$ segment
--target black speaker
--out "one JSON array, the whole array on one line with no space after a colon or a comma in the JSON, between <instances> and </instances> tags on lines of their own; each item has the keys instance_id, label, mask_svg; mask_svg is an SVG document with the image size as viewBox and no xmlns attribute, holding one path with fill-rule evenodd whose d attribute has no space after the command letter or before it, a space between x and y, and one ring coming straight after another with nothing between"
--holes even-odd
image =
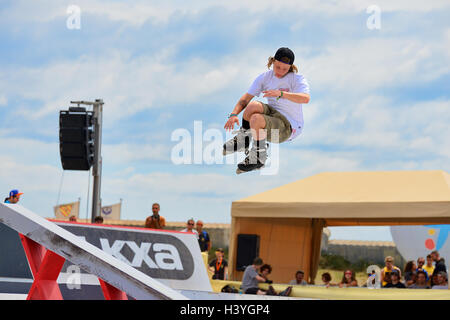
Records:
<instances>
[{"instance_id":1,"label":"black speaker","mask_svg":"<svg viewBox=\"0 0 450 320\"><path fill-rule=\"evenodd\" d=\"M95 136L93 120L93 112L80 108L72 108L67 111L60 111L60 129L59 133L61 162L64 170L89 170L94 161L94 142Z\"/></svg>"},{"instance_id":2,"label":"black speaker","mask_svg":"<svg viewBox=\"0 0 450 320\"><path fill-rule=\"evenodd\" d=\"M252 265L255 258L259 256L260 240L260 236L255 234L238 234L237 239L237 248L236 271L244 271L247 266Z\"/></svg>"}]
</instances>

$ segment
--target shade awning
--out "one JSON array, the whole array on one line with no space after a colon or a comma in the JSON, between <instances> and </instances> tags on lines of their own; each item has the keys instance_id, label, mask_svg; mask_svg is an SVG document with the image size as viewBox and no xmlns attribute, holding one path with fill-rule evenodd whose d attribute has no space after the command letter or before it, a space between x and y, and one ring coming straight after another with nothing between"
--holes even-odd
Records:
<instances>
[{"instance_id":1,"label":"shade awning","mask_svg":"<svg viewBox=\"0 0 450 320\"><path fill-rule=\"evenodd\" d=\"M326 219L328 225L367 225L428 223L450 223L450 175L443 171L383 171L381 172L328 172L319 174L261 193L233 202L231 211L232 217L274 217L297 218L321 218Z\"/></svg>"}]
</instances>

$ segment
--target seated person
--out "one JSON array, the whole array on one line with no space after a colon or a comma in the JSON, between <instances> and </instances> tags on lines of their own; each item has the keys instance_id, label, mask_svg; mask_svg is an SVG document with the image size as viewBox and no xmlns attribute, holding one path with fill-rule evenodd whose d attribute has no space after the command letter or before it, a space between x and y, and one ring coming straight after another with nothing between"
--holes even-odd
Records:
<instances>
[{"instance_id":1,"label":"seated person","mask_svg":"<svg viewBox=\"0 0 450 320\"><path fill-rule=\"evenodd\" d=\"M355 273L351 270L347 270L345 271L344 272L343 277L339 285L340 288L347 287L358 287L357 281L355 278Z\"/></svg>"},{"instance_id":2,"label":"seated person","mask_svg":"<svg viewBox=\"0 0 450 320\"><path fill-rule=\"evenodd\" d=\"M228 278L228 263L226 259L224 259L224 251L222 248L218 248L215 253L216 257L216 258L209 263L209 269L213 274L212 279L215 280L227 280Z\"/></svg>"},{"instance_id":3,"label":"seated person","mask_svg":"<svg viewBox=\"0 0 450 320\"><path fill-rule=\"evenodd\" d=\"M305 285L309 284L304 280L304 272L300 270L296 272L295 279L290 281L289 284L290 285Z\"/></svg>"},{"instance_id":4,"label":"seated person","mask_svg":"<svg viewBox=\"0 0 450 320\"><path fill-rule=\"evenodd\" d=\"M394 258L391 256L389 256L385 258L385 266L381 271L381 282L382 286L385 286L388 282L387 280L389 279L388 275L394 270L397 270L399 274L400 278L402 276L401 269L394 265Z\"/></svg>"},{"instance_id":5,"label":"seated person","mask_svg":"<svg viewBox=\"0 0 450 320\"><path fill-rule=\"evenodd\" d=\"M323 284L322 286L328 287L327 288L331 286L335 286L335 284L332 284L331 281L332 279L330 273L327 272L323 273L321 277Z\"/></svg>"},{"instance_id":6,"label":"seated person","mask_svg":"<svg viewBox=\"0 0 450 320\"><path fill-rule=\"evenodd\" d=\"M406 286L401 282L400 281L400 277L399 273L395 270L393 270L390 275L391 281L384 286L382 287L385 288L406 288Z\"/></svg>"},{"instance_id":7,"label":"seated person","mask_svg":"<svg viewBox=\"0 0 450 320\"><path fill-rule=\"evenodd\" d=\"M418 272L414 271L410 274L409 282L408 280L407 282L405 278L405 284L406 288L409 288L412 284L416 283L417 279L417 273ZM432 280L427 280L427 283L430 283L428 282Z\"/></svg>"},{"instance_id":8,"label":"seated person","mask_svg":"<svg viewBox=\"0 0 450 320\"><path fill-rule=\"evenodd\" d=\"M268 279L268 275L271 273L272 269L272 267L271 266L267 264L263 264L260 268L260 276L266 279L265 283L273 284L273 281Z\"/></svg>"},{"instance_id":9,"label":"seated person","mask_svg":"<svg viewBox=\"0 0 450 320\"><path fill-rule=\"evenodd\" d=\"M432 289L447 289L448 291L447 275L445 272L441 271L437 273L437 277L436 284L432 286Z\"/></svg>"},{"instance_id":10,"label":"seated person","mask_svg":"<svg viewBox=\"0 0 450 320\"><path fill-rule=\"evenodd\" d=\"M267 279L259 275L257 271L263 264L262 259L257 257L254 260L252 265L246 267L243 277L241 286L242 290L245 294L270 295L279 295L288 296L293 288L289 287L285 290L279 294L276 292L272 286L269 286L269 290L263 290L258 287L259 283L264 283Z\"/></svg>"},{"instance_id":11,"label":"seated person","mask_svg":"<svg viewBox=\"0 0 450 320\"><path fill-rule=\"evenodd\" d=\"M408 287L408 288L413 289L430 289L430 287L427 283L426 277L426 273L423 271L418 271L417 274L417 278L416 282Z\"/></svg>"},{"instance_id":12,"label":"seated person","mask_svg":"<svg viewBox=\"0 0 450 320\"><path fill-rule=\"evenodd\" d=\"M414 283L415 281L414 277L413 279L414 272L415 273L419 270L416 265L415 261L411 260L412 261L408 261L406 265L404 270L404 274L405 286L408 287ZM428 274L427 276L427 282L428 280Z\"/></svg>"}]
</instances>

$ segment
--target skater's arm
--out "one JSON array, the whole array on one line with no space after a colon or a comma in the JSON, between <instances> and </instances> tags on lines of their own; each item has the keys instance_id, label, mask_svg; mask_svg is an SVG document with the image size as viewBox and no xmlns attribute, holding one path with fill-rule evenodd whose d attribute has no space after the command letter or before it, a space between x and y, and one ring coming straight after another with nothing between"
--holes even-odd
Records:
<instances>
[{"instance_id":1,"label":"skater's arm","mask_svg":"<svg viewBox=\"0 0 450 320\"><path fill-rule=\"evenodd\" d=\"M287 99L295 103L304 104L309 103L310 99L310 95L306 93L296 93L288 92L277 90L270 90L266 91L263 91L264 95L263 97L276 97L282 99Z\"/></svg>"},{"instance_id":2,"label":"skater's arm","mask_svg":"<svg viewBox=\"0 0 450 320\"><path fill-rule=\"evenodd\" d=\"M287 99L295 103L305 104L309 103L310 99L310 95L306 93L299 93L283 92L283 98Z\"/></svg>"},{"instance_id":3,"label":"skater's arm","mask_svg":"<svg viewBox=\"0 0 450 320\"><path fill-rule=\"evenodd\" d=\"M254 96L248 93L245 93L239 100L235 107L234 108L231 114L235 115L233 116L228 118L228 119L224 127L227 130L232 130L234 126L236 123L239 127L239 120L237 116L248 104Z\"/></svg>"},{"instance_id":4,"label":"skater's arm","mask_svg":"<svg viewBox=\"0 0 450 320\"><path fill-rule=\"evenodd\" d=\"M239 114L248 104L254 96L248 93L245 93L239 100L236 105L232 112L232 114Z\"/></svg>"}]
</instances>

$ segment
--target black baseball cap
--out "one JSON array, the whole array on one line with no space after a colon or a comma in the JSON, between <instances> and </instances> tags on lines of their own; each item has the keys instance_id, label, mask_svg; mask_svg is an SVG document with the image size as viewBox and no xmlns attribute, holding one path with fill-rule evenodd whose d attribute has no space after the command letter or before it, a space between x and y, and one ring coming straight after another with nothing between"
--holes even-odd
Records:
<instances>
[{"instance_id":1,"label":"black baseball cap","mask_svg":"<svg viewBox=\"0 0 450 320\"><path fill-rule=\"evenodd\" d=\"M282 47L278 49L274 57L276 59L275 60L291 65L293 64L295 57L293 51L286 47Z\"/></svg>"}]
</instances>

